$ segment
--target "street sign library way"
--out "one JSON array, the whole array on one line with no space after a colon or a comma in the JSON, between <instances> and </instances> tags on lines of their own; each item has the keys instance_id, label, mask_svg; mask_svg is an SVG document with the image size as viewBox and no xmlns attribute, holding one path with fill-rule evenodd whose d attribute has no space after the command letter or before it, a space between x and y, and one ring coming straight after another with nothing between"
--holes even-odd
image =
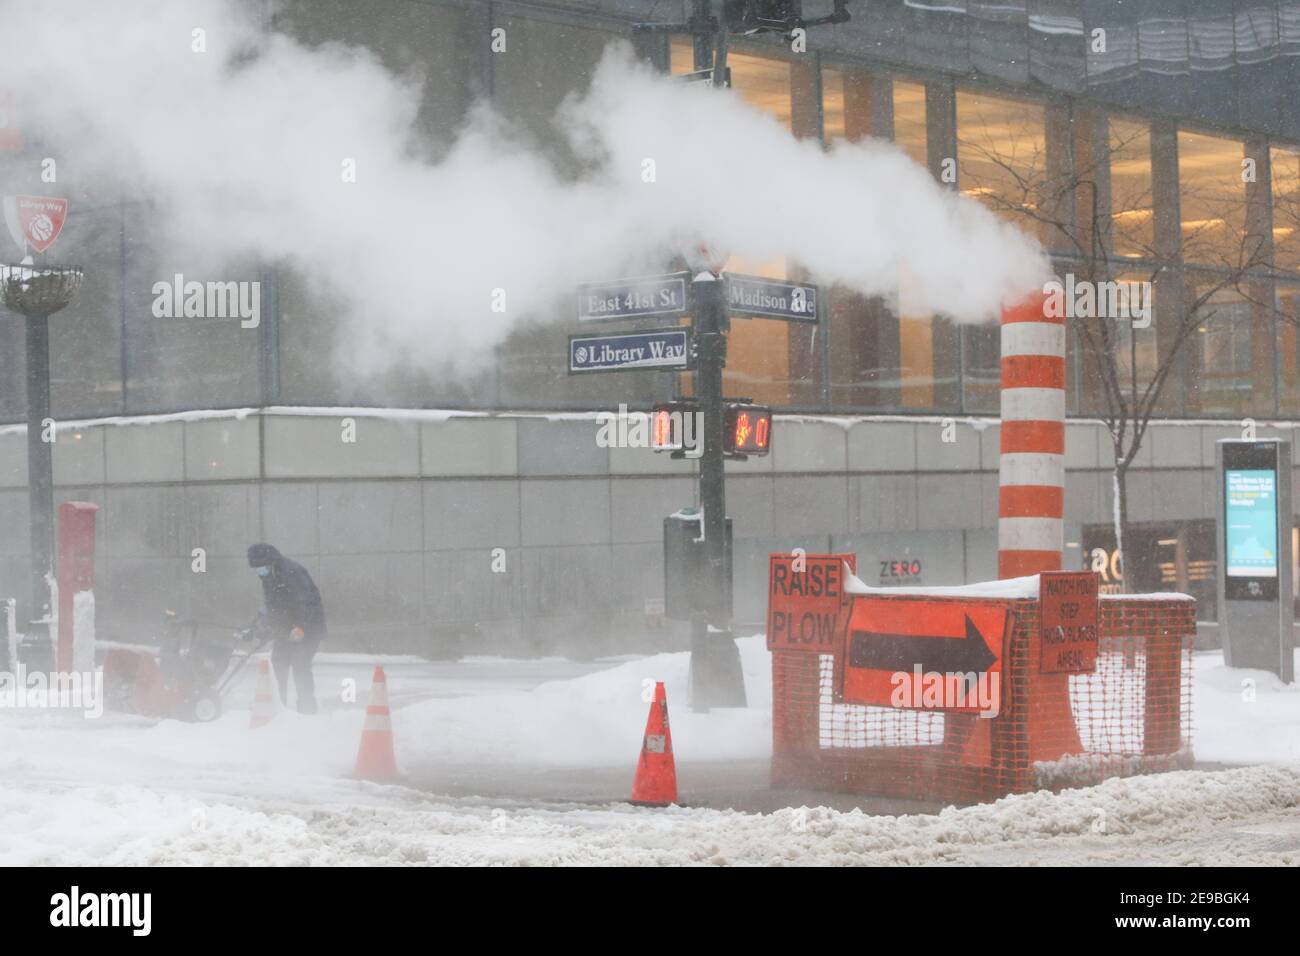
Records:
<instances>
[{"instance_id":1,"label":"street sign library way","mask_svg":"<svg viewBox=\"0 0 1300 956\"><path fill-rule=\"evenodd\" d=\"M569 346L570 356L569 373L600 372L654 368L661 369L685 369L689 367L689 333L685 327L667 329L608 334L571 336Z\"/></svg>"}]
</instances>

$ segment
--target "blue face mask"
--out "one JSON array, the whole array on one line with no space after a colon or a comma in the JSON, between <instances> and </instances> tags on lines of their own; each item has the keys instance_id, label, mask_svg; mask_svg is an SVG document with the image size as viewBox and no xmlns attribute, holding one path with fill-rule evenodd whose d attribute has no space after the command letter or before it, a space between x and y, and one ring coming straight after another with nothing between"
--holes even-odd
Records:
<instances>
[{"instance_id":1,"label":"blue face mask","mask_svg":"<svg viewBox=\"0 0 1300 956\"><path fill-rule=\"evenodd\" d=\"M261 566L256 569L259 577L264 578L268 576L271 572L270 566Z\"/></svg>"}]
</instances>

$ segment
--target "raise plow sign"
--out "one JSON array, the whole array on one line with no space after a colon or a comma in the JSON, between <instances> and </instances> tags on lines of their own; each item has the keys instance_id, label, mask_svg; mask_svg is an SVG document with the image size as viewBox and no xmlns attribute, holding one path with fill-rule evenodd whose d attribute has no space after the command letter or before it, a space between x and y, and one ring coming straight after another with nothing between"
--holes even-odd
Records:
<instances>
[{"instance_id":1,"label":"raise plow sign","mask_svg":"<svg viewBox=\"0 0 1300 956\"><path fill-rule=\"evenodd\" d=\"M845 590L846 574L856 572L856 554L807 554L797 551L792 553L774 553L769 555L769 579L767 641L769 650L800 650L822 653L836 653L842 644L849 609Z\"/></svg>"}]
</instances>

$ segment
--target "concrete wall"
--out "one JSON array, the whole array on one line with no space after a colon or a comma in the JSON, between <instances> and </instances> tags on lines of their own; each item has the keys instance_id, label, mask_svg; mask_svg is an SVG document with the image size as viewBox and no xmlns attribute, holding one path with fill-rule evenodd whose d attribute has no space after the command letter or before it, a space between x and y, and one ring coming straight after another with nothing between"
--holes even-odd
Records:
<instances>
[{"instance_id":1,"label":"concrete wall","mask_svg":"<svg viewBox=\"0 0 1300 956\"><path fill-rule=\"evenodd\" d=\"M98 548L100 636L133 641L154 633L165 607L205 621L235 625L245 622L259 604L260 588L243 561L248 543L266 539L309 566L324 592L334 646L434 653L442 651L595 654L685 645L682 627L658 619L652 602L662 597L661 520L694 500L693 465L637 448L601 448L598 423L590 418L515 415L452 417L410 411L397 418L271 412L234 417L64 427L55 446L56 500L86 500L101 505ZM923 584L955 584L995 575L998 447L997 422L968 420L828 419L784 418L775 423L772 456L729 465L728 500L736 535L736 611L742 624L762 621L767 552L793 548L854 550L866 581L880 583L882 561L920 560ZM1213 441L1240 431L1216 424L1154 425L1130 483L1134 521L1212 516ZM25 596L27 540L25 437L20 427L0 429L0 594ZM1067 430L1067 540L1077 541L1079 525L1110 519L1109 442L1099 424L1072 421ZM203 548L207 570L193 571L194 549Z\"/></svg>"}]
</instances>

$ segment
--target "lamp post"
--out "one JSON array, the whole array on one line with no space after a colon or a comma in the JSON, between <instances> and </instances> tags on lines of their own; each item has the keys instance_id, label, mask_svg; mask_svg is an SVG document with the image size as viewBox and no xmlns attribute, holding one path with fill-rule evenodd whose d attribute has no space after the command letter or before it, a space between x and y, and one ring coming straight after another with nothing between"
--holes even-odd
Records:
<instances>
[{"instance_id":1,"label":"lamp post","mask_svg":"<svg viewBox=\"0 0 1300 956\"><path fill-rule=\"evenodd\" d=\"M52 442L43 439L46 424L50 417L49 317L67 306L80 287L84 274L79 266L0 265L0 299L6 308L25 317L26 325L27 446L28 456L31 571L31 602L27 619L31 624L48 623L52 612L50 583L53 575L54 526Z\"/></svg>"}]
</instances>

